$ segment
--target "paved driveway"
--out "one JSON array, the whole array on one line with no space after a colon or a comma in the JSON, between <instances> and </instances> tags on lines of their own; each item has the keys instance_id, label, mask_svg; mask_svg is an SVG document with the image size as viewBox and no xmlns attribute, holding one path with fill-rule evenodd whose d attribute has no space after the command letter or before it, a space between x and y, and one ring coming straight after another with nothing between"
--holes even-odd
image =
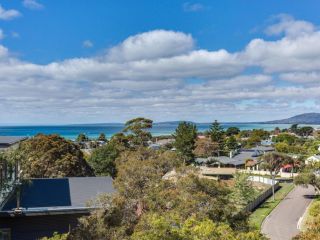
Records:
<instances>
[{"instance_id":1,"label":"paved driveway","mask_svg":"<svg viewBox=\"0 0 320 240\"><path fill-rule=\"evenodd\" d=\"M290 192L284 200L280 202L280 203L265 220L262 226L262 233L263 233L272 240L290 240L299 233L298 226L299 219L302 217L311 201L312 201L312 195L314 194L314 190L312 187L304 188L300 186L296 186L294 190Z\"/></svg>"}]
</instances>

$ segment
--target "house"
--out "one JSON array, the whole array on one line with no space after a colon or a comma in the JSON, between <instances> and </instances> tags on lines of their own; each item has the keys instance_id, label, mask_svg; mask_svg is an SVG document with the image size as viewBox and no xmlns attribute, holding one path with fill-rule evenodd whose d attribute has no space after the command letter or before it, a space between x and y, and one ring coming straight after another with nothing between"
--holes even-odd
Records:
<instances>
[{"instance_id":1,"label":"house","mask_svg":"<svg viewBox=\"0 0 320 240\"><path fill-rule=\"evenodd\" d=\"M0 151L4 151L5 150L17 148L21 142L27 139L27 137L15 136L0 136Z\"/></svg>"},{"instance_id":2,"label":"house","mask_svg":"<svg viewBox=\"0 0 320 240\"><path fill-rule=\"evenodd\" d=\"M160 150L161 146L158 144L152 143L154 144L150 144L148 147L149 149L156 150Z\"/></svg>"},{"instance_id":3,"label":"house","mask_svg":"<svg viewBox=\"0 0 320 240\"><path fill-rule=\"evenodd\" d=\"M271 146L275 143L270 139L266 139L268 140L262 140L260 144L263 146Z\"/></svg>"},{"instance_id":4,"label":"house","mask_svg":"<svg viewBox=\"0 0 320 240\"><path fill-rule=\"evenodd\" d=\"M240 168L244 168L246 165L247 160L251 160L252 163L255 163L255 166L259 161L259 157L268 152L274 151L274 147L258 146L253 148L247 149L242 149L239 151L234 152L230 152L229 156L210 157L208 158L196 158L196 163L200 165L209 165L221 167L221 166L226 167Z\"/></svg>"},{"instance_id":5,"label":"house","mask_svg":"<svg viewBox=\"0 0 320 240\"><path fill-rule=\"evenodd\" d=\"M255 151L251 152L252 151L241 151L239 153L229 157L225 156L216 157L216 158L221 164L222 165L226 167L243 168L244 168L247 160L249 159L253 160L257 160L259 156L260 156L263 154Z\"/></svg>"},{"instance_id":6,"label":"house","mask_svg":"<svg viewBox=\"0 0 320 240\"><path fill-rule=\"evenodd\" d=\"M13 164L14 166L10 165L6 160L0 159L0 203L2 198L6 193L8 191L10 191L10 187L7 187L8 183L9 185L15 181L18 171L18 169L17 164ZM27 139L27 137L7 136L0 136L0 153L11 149L15 149L19 147L19 144L23 141Z\"/></svg>"},{"instance_id":7,"label":"house","mask_svg":"<svg viewBox=\"0 0 320 240\"><path fill-rule=\"evenodd\" d=\"M305 160L305 164L308 165L309 164L316 163L320 162L320 155L314 155L309 157Z\"/></svg>"},{"instance_id":8,"label":"house","mask_svg":"<svg viewBox=\"0 0 320 240\"><path fill-rule=\"evenodd\" d=\"M113 187L111 177L71 177L73 178L39 179L31 179L23 182L19 188L19 192L16 187L11 195L0 205L0 236L4 239L16 240L20 239L29 240L39 239L45 236L51 236L54 232L65 233L76 226L78 217L88 215L93 208L87 205L87 202L96 198L99 194L106 193L112 193L115 191Z\"/></svg>"}]
</instances>

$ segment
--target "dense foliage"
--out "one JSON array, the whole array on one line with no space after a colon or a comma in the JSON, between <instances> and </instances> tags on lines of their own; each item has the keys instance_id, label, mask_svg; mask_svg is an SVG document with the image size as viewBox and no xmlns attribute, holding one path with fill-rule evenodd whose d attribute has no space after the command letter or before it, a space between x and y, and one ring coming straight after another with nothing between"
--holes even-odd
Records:
<instances>
[{"instance_id":1,"label":"dense foliage","mask_svg":"<svg viewBox=\"0 0 320 240\"><path fill-rule=\"evenodd\" d=\"M77 136L76 141L79 142L84 142L89 141L89 139L87 135L83 133L81 133Z\"/></svg>"},{"instance_id":2,"label":"dense foliage","mask_svg":"<svg viewBox=\"0 0 320 240\"><path fill-rule=\"evenodd\" d=\"M151 140L152 136L150 132L148 130L152 128L153 121L145 118L140 117L138 118L132 119L126 122L125 125L123 132L128 133L127 137L132 145L135 146L147 146L148 141Z\"/></svg>"},{"instance_id":3,"label":"dense foliage","mask_svg":"<svg viewBox=\"0 0 320 240\"><path fill-rule=\"evenodd\" d=\"M202 138L204 139L197 139L195 144L195 148L193 152L197 157L208 157L213 156L213 155L217 150L217 145L212 142L211 139L207 138Z\"/></svg>"},{"instance_id":4,"label":"dense foliage","mask_svg":"<svg viewBox=\"0 0 320 240\"><path fill-rule=\"evenodd\" d=\"M180 122L174 134L173 135L175 139L174 147L175 147L177 152L178 152L185 162L186 163L192 163L194 160L194 154L193 152L196 146L195 145L196 140L197 136L197 129L194 123Z\"/></svg>"},{"instance_id":5,"label":"dense foliage","mask_svg":"<svg viewBox=\"0 0 320 240\"><path fill-rule=\"evenodd\" d=\"M112 141L107 144L97 148L93 150L93 151L88 160L89 163L94 170L95 174L95 175L106 176L110 176L115 177L116 173L115 161L117 157L118 157L120 152L116 144Z\"/></svg>"},{"instance_id":6,"label":"dense foliage","mask_svg":"<svg viewBox=\"0 0 320 240\"><path fill-rule=\"evenodd\" d=\"M223 154L225 145L225 133L222 127L218 121L216 119L211 125L209 130L209 134L213 143L217 146L217 150L216 155L220 156L221 155Z\"/></svg>"},{"instance_id":7,"label":"dense foliage","mask_svg":"<svg viewBox=\"0 0 320 240\"><path fill-rule=\"evenodd\" d=\"M23 176L27 178L40 178L63 177L86 176L92 176L93 172L91 168L85 160L79 146L57 135L47 135L39 134L32 138L22 142L19 148L10 154L12 158L20 162Z\"/></svg>"},{"instance_id":8,"label":"dense foliage","mask_svg":"<svg viewBox=\"0 0 320 240\"><path fill-rule=\"evenodd\" d=\"M258 232L248 232L247 217L240 212L230 197L231 192L229 188L218 182L207 179L200 179L194 167L185 167L181 155L171 151L156 151L142 147L124 150L116 160L117 176L114 182L117 193L111 196L103 195L92 204L100 207L88 216L80 219L78 228L71 232L69 239L175 239L220 239L224 236L228 239L263 239ZM164 180L164 176L168 173L175 168L177 174L174 180ZM241 192L247 188L240 183Z\"/></svg>"}]
</instances>

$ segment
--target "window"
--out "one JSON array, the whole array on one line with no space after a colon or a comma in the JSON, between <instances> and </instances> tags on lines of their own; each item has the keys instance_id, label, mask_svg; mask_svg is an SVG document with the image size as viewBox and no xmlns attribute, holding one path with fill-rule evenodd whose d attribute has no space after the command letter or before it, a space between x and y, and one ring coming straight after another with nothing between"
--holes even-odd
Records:
<instances>
[{"instance_id":1,"label":"window","mask_svg":"<svg viewBox=\"0 0 320 240\"><path fill-rule=\"evenodd\" d=\"M6 229L8 228L1 229L0 227L0 240L11 240L11 229Z\"/></svg>"}]
</instances>

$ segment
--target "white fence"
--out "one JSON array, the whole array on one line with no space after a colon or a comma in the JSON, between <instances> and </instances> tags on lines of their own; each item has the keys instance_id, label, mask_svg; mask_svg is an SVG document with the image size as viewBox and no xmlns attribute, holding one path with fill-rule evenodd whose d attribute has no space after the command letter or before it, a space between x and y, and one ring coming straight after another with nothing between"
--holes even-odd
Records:
<instances>
[{"instance_id":1,"label":"white fence","mask_svg":"<svg viewBox=\"0 0 320 240\"><path fill-rule=\"evenodd\" d=\"M259 170L240 170L238 171L244 172L249 174L262 175L270 175L270 172L269 171ZM285 172L280 171L277 175L281 177L282 178L290 178L294 177L298 175L297 173L293 173Z\"/></svg>"},{"instance_id":2,"label":"white fence","mask_svg":"<svg viewBox=\"0 0 320 240\"><path fill-rule=\"evenodd\" d=\"M261 204L268 198L271 196L272 196L272 188L271 185L268 189L261 194L255 199L247 205L244 209L244 210L248 212L252 212L255 209ZM280 187L278 182L274 184L275 191L279 189Z\"/></svg>"},{"instance_id":3,"label":"white fence","mask_svg":"<svg viewBox=\"0 0 320 240\"><path fill-rule=\"evenodd\" d=\"M272 179L267 178L259 176L249 176L248 178L250 181L263 183L265 184L272 185ZM274 183L275 184L279 182L275 180Z\"/></svg>"}]
</instances>

